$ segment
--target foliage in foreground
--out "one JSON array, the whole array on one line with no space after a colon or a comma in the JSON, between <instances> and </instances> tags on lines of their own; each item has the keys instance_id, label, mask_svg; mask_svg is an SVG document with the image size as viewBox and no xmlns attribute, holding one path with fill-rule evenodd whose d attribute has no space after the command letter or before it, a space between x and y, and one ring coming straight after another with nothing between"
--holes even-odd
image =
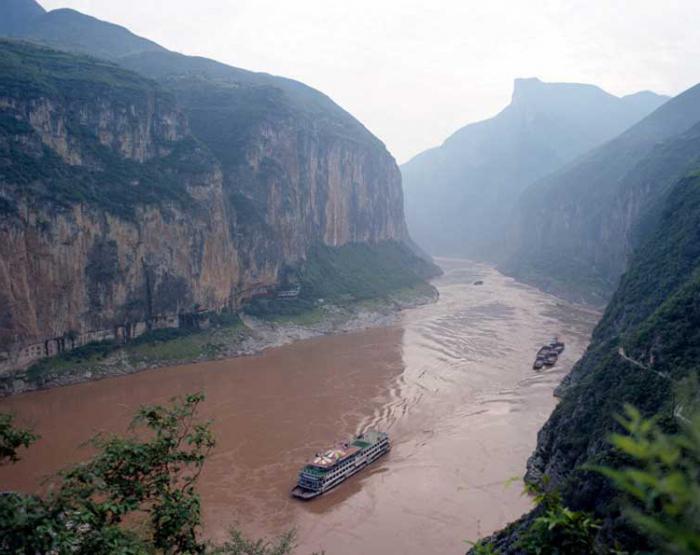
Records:
<instances>
[{"instance_id":1,"label":"foliage in foreground","mask_svg":"<svg viewBox=\"0 0 700 555\"><path fill-rule=\"evenodd\" d=\"M522 549L527 553L537 555L554 555L562 553L573 555L588 555L596 552L595 545L595 536L601 524L591 515L582 511L572 511L563 504L560 496L557 491L552 492L534 491L531 488L530 493L535 493L535 503L542 509L542 514L536 518L528 529L519 540L518 547Z\"/></svg>"},{"instance_id":2,"label":"foliage in foreground","mask_svg":"<svg viewBox=\"0 0 700 555\"><path fill-rule=\"evenodd\" d=\"M14 424L13 416L9 414L0 413L0 465L7 463L13 463L19 460L17 452L22 447L27 448L39 438L28 430L17 428Z\"/></svg>"},{"instance_id":3,"label":"foliage in foreground","mask_svg":"<svg viewBox=\"0 0 700 555\"><path fill-rule=\"evenodd\" d=\"M677 411L678 433L670 434L662 430L656 419L646 419L634 408L628 405L618 421L625 430L625 434L612 434L611 441L618 452L627 457L628 465L621 468L603 467L592 468L610 479L621 497L625 517L657 546L655 553L674 555L697 555L700 551L700 414L689 418ZM521 552L537 555L555 554L584 555L599 553L621 553L596 543L596 536L600 523L590 514L583 511L573 511L564 506L557 492L529 491L535 494L536 511L538 515L520 535L515 547ZM471 552L475 555L488 555L500 553L493 544L484 541L476 543Z\"/></svg>"},{"instance_id":4,"label":"foliage in foreground","mask_svg":"<svg viewBox=\"0 0 700 555\"><path fill-rule=\"evenodd\" d=\"M140 554L145 553L184 554L209 553L243 555L286 555L294 548L294 534L290 532L273 542L250 541L234 530L229 541L220 546L211 545L201 538L201 514L200 499L195 486L206 458L215 445L209 422L199 422L196 417L198 408L204 398L200 393L176 400L169 406L147 406L139 409L127 437L97 436L90 442L97 452L93 458L64 472L59 486L44 497L11 493L0 495L0 553ZM2 440L2 460L17 461L16 449L32 442L35 436L13 427L11 418L4 415L0 418L0 436Z\"/></svg>"},{"instance_id":5,"label":"foliage in foreground","mask_svg":"<svg viewBox=\"0 0 700 555\"><path fill-rule=\"evenodd\" d=\"M599 469L624 495L627 501L625 516L645 534L654 539L664 553L689 555L700 553L700 417L696 416L690 420L679 419L680 432L672 435L663 432L654 419L644 419L636 409L627 406L623 417L617 419L628 433L612 435L612 442L617 449L629 457L633 464L622 469L604 468Z\"/></svg>"}]
</instances>

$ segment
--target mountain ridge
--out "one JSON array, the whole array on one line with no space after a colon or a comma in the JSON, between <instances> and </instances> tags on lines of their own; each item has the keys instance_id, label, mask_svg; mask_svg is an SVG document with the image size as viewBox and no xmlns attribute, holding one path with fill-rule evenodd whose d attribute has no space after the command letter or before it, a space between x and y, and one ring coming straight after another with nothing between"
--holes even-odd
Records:
<instances>
[{"instance_id":1,"label":"mountain ridge","mask_svg":"<svg viewBox=\"0 0 700 555\"><path fill-rule=\"evenodd\" d=\"M500 265L503 271L522 280L569 299L603 305L614 289L638 240L637 236L647 211L661 198L673 181L691 169L697 157L694 146L700 121L700 84L673 98L623 133L531 185L522 193L515 211L510 236L512 248L507 259Z\"/></svg>"},{"instance_id":2,"label":"mountain ridge","mask_svg":"<svg viewBox=\"0 0 700 555\"><path fill-rule=\"evenodd\" d=\"M78 13L59 11L46 13L16 35L0 42L0 59L24 85L0 89L0 208L12 215L0 227L2 240L14 248L0 253L2 291L11 296L0 303L0 372L25 367L39 358L104 338L126 341L160 326L198 325L200 315L237 310L256 295L270 294L299 272L318 247L338 248L355 243L391 251L408 266L423 267L404 246L412 247L405 225L399 169L383 143L327 96L299 82L234 68L214 61L172 53L121 28ZM64 42L66 17L90 28L74 42ZM118 43L111 56L97 57L112 41ZM0 15L7 15L8 4L0 5ZM44 253L39 261L32 253Z\"/></svg>"},{"instance_id":3,"label":"mountain ridge","mask_svg":"<svg viewBox=\"0 0 700 555\"><path fill-rule=\"evenodd\" d=\"M407 218L414 240L432 254L461 255L497 262L505 255L507 244L506 228L516 198L529 184L569 162L593 147L613 137L665 100L660 96L644 94L619 98L595 86L566 83L545 83L536 78L515 79L511 103L492 118L467 125L454 133L439 146L419 154L401 167L405 190ZM440 221L439 229L433 224Z\"/></svg>"}]
</instances>

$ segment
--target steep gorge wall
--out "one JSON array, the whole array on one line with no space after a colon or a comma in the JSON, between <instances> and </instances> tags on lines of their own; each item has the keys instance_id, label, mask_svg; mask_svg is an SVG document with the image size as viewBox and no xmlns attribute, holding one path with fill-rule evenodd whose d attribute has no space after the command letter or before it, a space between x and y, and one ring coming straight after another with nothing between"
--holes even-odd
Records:
<instances>
[{"instance_id":1,"label":"steep gorge wall","mask_svg":"<svg viewBox=\"0 0 700 555\"><path fill-rule=\"evenodd\" d=\"M655 222L659 207L675 182L696 167L700 150L700 86L695 86L668 102L621 135L529 187L520 198L511 229L511 256L501 269L514 277L571 300L603 305L609 300L635 249Z\"/></svg>"},{"instance_id":2,"label":"steep gorge wall","mask_svg":"<svg viewBox=\"0 0 700 555\"><path fill-rule=\"evenodd\" d=\"M282 93L275 87L207 83L200 98L193 95L191 82L161 85L113 65L86 58L12 42L0 42L0 69L13 78L0 86L0 372L25 367L34 360L97 339L124 339L154 328L177 326L180 318L238 306L249 298L277 287L289 266L298 268L314 245L340 246L360 242L407 241L400 176L396 164L383 145L351 117L314 90L303 88L306 111L288 99L295 91ZM225 115L210 95L225 95Z\"/></svg>"},{"instance_id":3,"label":"steep gorge wall","mask_svg":"<svg viewBox=\"0 0 700 555\"><path fill-rule=\"evenodd\" d=\"M353 117L320 92L296 81L242 70L210 60L166 52L145 52L119 59L118 63L143 75L152 76L174 94L188 117L193 134L209 148L223 169L225 194L232 209L233 233L241 260L241 290L259 290L275 285L283 268L300 264L314 245L340 246L351 243L378 243L384 241L409 241L404 216L401 177L395 161L384 145Z\"/></svg>"},{"instance_id":4,"label":"steep gorge wall","mask_svg":"<svg viewBox=\"0 0 700 555\"><path fill-rule=\"evenodd\" d=\"M221 172L213 159L191 143L187 122L172 97L151 83L111 67L96 67L94 62L12 44L4 51L8 78L0 91L0 354L0 371L23 366L35 359L95 339L133 335L153 326L172 325L178 314L201 306L214 311L229 304L239 276L237 254L229 230L229 217L223 193ZM59 62L71 61L74 73L87 72L80 80L65 72ZM38 67L49 73L48 80L33 80L28 76ZM176 161L196 169L189 172L168 170ZM17 59L31 67L18 73ZM35 65L37 55L45 58ZM109 83L99 79L109 75Z\"/></svg>"},{"instance_id":5,"label":"steep gorge wall","mask_svg":"<svg viewBox=\"0 0 700 555\"><path fill-rule=\"evenodd\" d=\"M276 281L282 265L296 264L304 258L311 247L317 244L337 247L352 243L377 243L389 240L403 241L408 239L402 208L403 204L400 174L393 160L383 148L325 134L307 122L288 120L274 124L266 123L246 142L244 162L226 171L226 188L234 208L238 230L237 243L242 259L243 282L269 284Z\"/></svg>"}]
</instances>

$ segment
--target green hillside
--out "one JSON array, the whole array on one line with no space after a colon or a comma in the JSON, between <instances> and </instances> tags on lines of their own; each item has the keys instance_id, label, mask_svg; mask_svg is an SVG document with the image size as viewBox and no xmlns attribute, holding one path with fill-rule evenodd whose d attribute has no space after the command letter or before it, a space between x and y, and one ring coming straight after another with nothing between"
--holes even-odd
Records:
<instances>
[{"instance_id":1,"label":"green hillside","mask_svg":"<svg viewBox=\"0 0 700 555\"><path fill-rule=\"evenodd\" d=\"M609 443L610 433L623 431L615 418L622 413L625 402L635 406L647 417L655 416L666 431L676 432L678 420L675 415L688 397L698 394L680 385L700 370L700 203L700 174L696 173L676 183L671 192L654 230L635 254L593 337L591 345L563 386L561 401L539 434L537 447L528 464L528 479L549 489L559 489L567 506L574 510L592 512L602 519L603 526L598 535L600 541L612 547L615 541L627 552L654 549L648 539L638 534L621 515L618 495L609 481L599 473L584 469L584 465L620 466L628 461ZM528 524L533 516L529 515L499 535L499 545L513 545L517 530Z\"/></svg>"}]
</instances>

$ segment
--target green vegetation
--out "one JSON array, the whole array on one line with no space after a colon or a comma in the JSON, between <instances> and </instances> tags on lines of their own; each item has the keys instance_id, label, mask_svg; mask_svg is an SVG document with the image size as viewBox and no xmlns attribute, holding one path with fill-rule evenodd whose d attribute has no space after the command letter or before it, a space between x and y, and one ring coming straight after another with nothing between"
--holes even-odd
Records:
<instances>
[{"instance_id":1,"label":"green vegetation","mask_svg":"<svg viewBox=\"0 0 700 555\"><path fill-rule=\"evenodd\" d=\"M254 316L282 321L294 321L298 323L311 323L320 319L322 313L319 309L321 298L323 303L339 306L358 305L369 309L377 307L376 302L388 302L404 300L421 295L430 295L433 289L426 282L427 278L435 275L439 270L432 264L417 256L404 244L389 241L377 244L354 243L338 247L319 245L312 249L304 263L298 268L289 269L301 289L298 299L283 299L260 297L255 299L245 308L246 312Z\"/></svg>"},{"instance_id":2,"label":"green vegetation","mask_svg":"<svg viewBox=\"0 0 700 555\"><path fill-rule=\"evenodd\" d=\"M600 468L599 471L609 478L618 490L624 493L626 500L624 515L643 533L653 539L655 544L665 553L687 555L700 553L700 416L681 418L679 432L675 434L665 434L654 419L644 419L638 411L630 406L626 406L626 415L618 420L627 433L612 435L612 444L629 458L631 464L622 468Z\"/></svg>"},{"instance_id":3,"label":"green vegetation","mask_svg":"<svg viewBox=\"0 0 700 555\"><path fill-rule=\"evenodd\" d=\"M26 371L26 376L29 381L40 385L64 376L84 375L89 372L95 377L107 372L112 365L144 367L165 363L187 362L201 358L213 358L225 352L243 333L243 324L236 313L224 313L210 315L210 328L203 330L183 328L169 328L151 331L125 343L111 340L91 343L53 357L40 360Z\"/></svg>"},{"instance_id":4,"label":"green vegetation","mask_svg":"<svg viewBox=\"0 0 700 555\"><path fill-rule=\"evenodd\" d=\"M521 536L516 546L529 554L538 555L555 555L559 554L576 555L588 555L596 553L595 538L597 531L600 527L599 522L591 515L582 511L573 511L563 505L560 495L555 491L546 492L530 489L535 495L535 502L538 507L538 514L529 527Z\"/></svg>"},{"instance_id":5,"label":"green vegetation","mask_svg":"<svg viewBox=\"0 0 700 555\"><path fill-rule=\"evenodd\" d=\"M602 523L597 539L605 548L614 549L613 538L623 550L632 552L652 550L650 531L634 525L633 519L627 518L621 493L608 479L591 469L605 467L614 472L630 466L630 453L617 449L604 439L626 430L617 418L626 404L636 407L642 418L655 418L655 427L665 434L679 434L683 415L698 402L688 394L697 395L698 387L692 385L692 377L698 372L700 356L700 176L692 175L677 182L659 213L657 223L635 255L593 336L589 349L573 370L560 402L539 434L533 477L545 475L560 492L564 505L572 510L594 515Z\"/></svg>"},{"instance_id":6,"label":"green vegetation","mask_svg":"<svg viewBox=\"0 0 700 555\"><path fill-rule=\"evenodd\" d=\"M154 82L112 64L84 56L60 52L20 42L0 40L0 95L17 100L19 104L29 101L45 99L54 104L57 112L64 119L67 144L81 155L82 165L69 165L55 152L43 144L20 110L4 109L0 112L0 136L6 146L0 153L0 178L9 186L17 188L16 194L39 203L58 208L67 208L76 203L87 203L124 218L134 218L136 207L146 205L164 206L171 202L184 209L191 209L193 202L186 185L195 177L210 174L215 166L213 159L206 149L194 139L186 137L173 141L158 135L158 130L139 131L141 123L136 120L155 108L157 113L169 111L176 113L173 97ZM102 144L97 134L97 122L83 121L92 107L96 113L106 101L117 116L135 111L140 115L130 115L133 131L153 133L157 149L162 153L142 163L123 157L112 148ZM10 213L14 206L6 201L0 203L0 213Z\"/></svg>"},{"instance_id":7,"label":"green vegetation","mask_svg":"<svg viewBox=\"0 0 700 555\"><path fill-rule=\"evenodd\" d=\"M517 532L517 538L506 551L501 551L496 541L484 540L474 545L472 555L486 555L512 551L520 553L539 555L552 554L573 555L639 553L661 553L671 555L693 555L700 552L700 407L698 403L698 378L692 378L686 386L692 386L693 405L683 405L690 417L677 413L680 431L672 434L666 433L658 424L658 418L644 418L639 411L630 405L625 406L625 416L616 418L625 432L610 435L610 443L624 459L624 463L618 467L604 466L588 468L608 478L622 499L623 516L645 536L649 538L650 544L642 549L623 547L616 541L609 545L597 537L602 522L589 512L571 510L565 506L560 495L555 491L529 486L527 492L535 494L534 500L537 507Z\"/></svg>"},{"instance_id":8,"label":"green vegetation","mask_svg":"<svg viewBox=\"0 0 700 555\"><path fill-rule=\"evenodd\" d=\"M39 438L29 430L18 428L14 425L14 417L10 414L0 413L0 465L8 462L13 463L19 460L17 452L22 447L27 448Z\"/></svg>"},{"instance_id":9,"label":"green vegetation","mask_svg":"<svg viewBox=\"0 0 700 555\"><path fill-rule=\"evenodd\" d=\"M208 422L198 421L197 411L204 398L200 393L173 400L170 406L147 406L139 409L128 436L97 436L90 442L96 453L92 458L63 472L60 485L42 497L9 492L0 496L0 552L9 554L40 553L71 553L80 555L135 554L176 554L283 555L291 553L295 545L294 533L290 532L273 541L248 540L239 531L233 531L229 540L219 546L202 540L200 498L196 490L196 484L207 457L216 444ZM12 427L12 422L3 416L0 426L6 436L17 437L27 433ZM5 457L14 460L14 452ZM26 444L34 440L33 435Z\"/></svg>"},{"instance_id":10,"label":"green vegetation","mask_svg":"<svg viewBox=\"0 0 700 555\"><path fill-rule=\"evenodd\" d=\"M89 100L94 98L95 93L106 93L113 97L117 94L123 100L133 99L133 94L149 90L153 91L155 87L154 82L114 64L91 57L43 47L25 42L4 39L0 39L0 74L4 75L0 87L0 95L13 97L19 95L31 98L46 96L62 96L69 92L74 99Z\"/></svg>"}]
</instances>

